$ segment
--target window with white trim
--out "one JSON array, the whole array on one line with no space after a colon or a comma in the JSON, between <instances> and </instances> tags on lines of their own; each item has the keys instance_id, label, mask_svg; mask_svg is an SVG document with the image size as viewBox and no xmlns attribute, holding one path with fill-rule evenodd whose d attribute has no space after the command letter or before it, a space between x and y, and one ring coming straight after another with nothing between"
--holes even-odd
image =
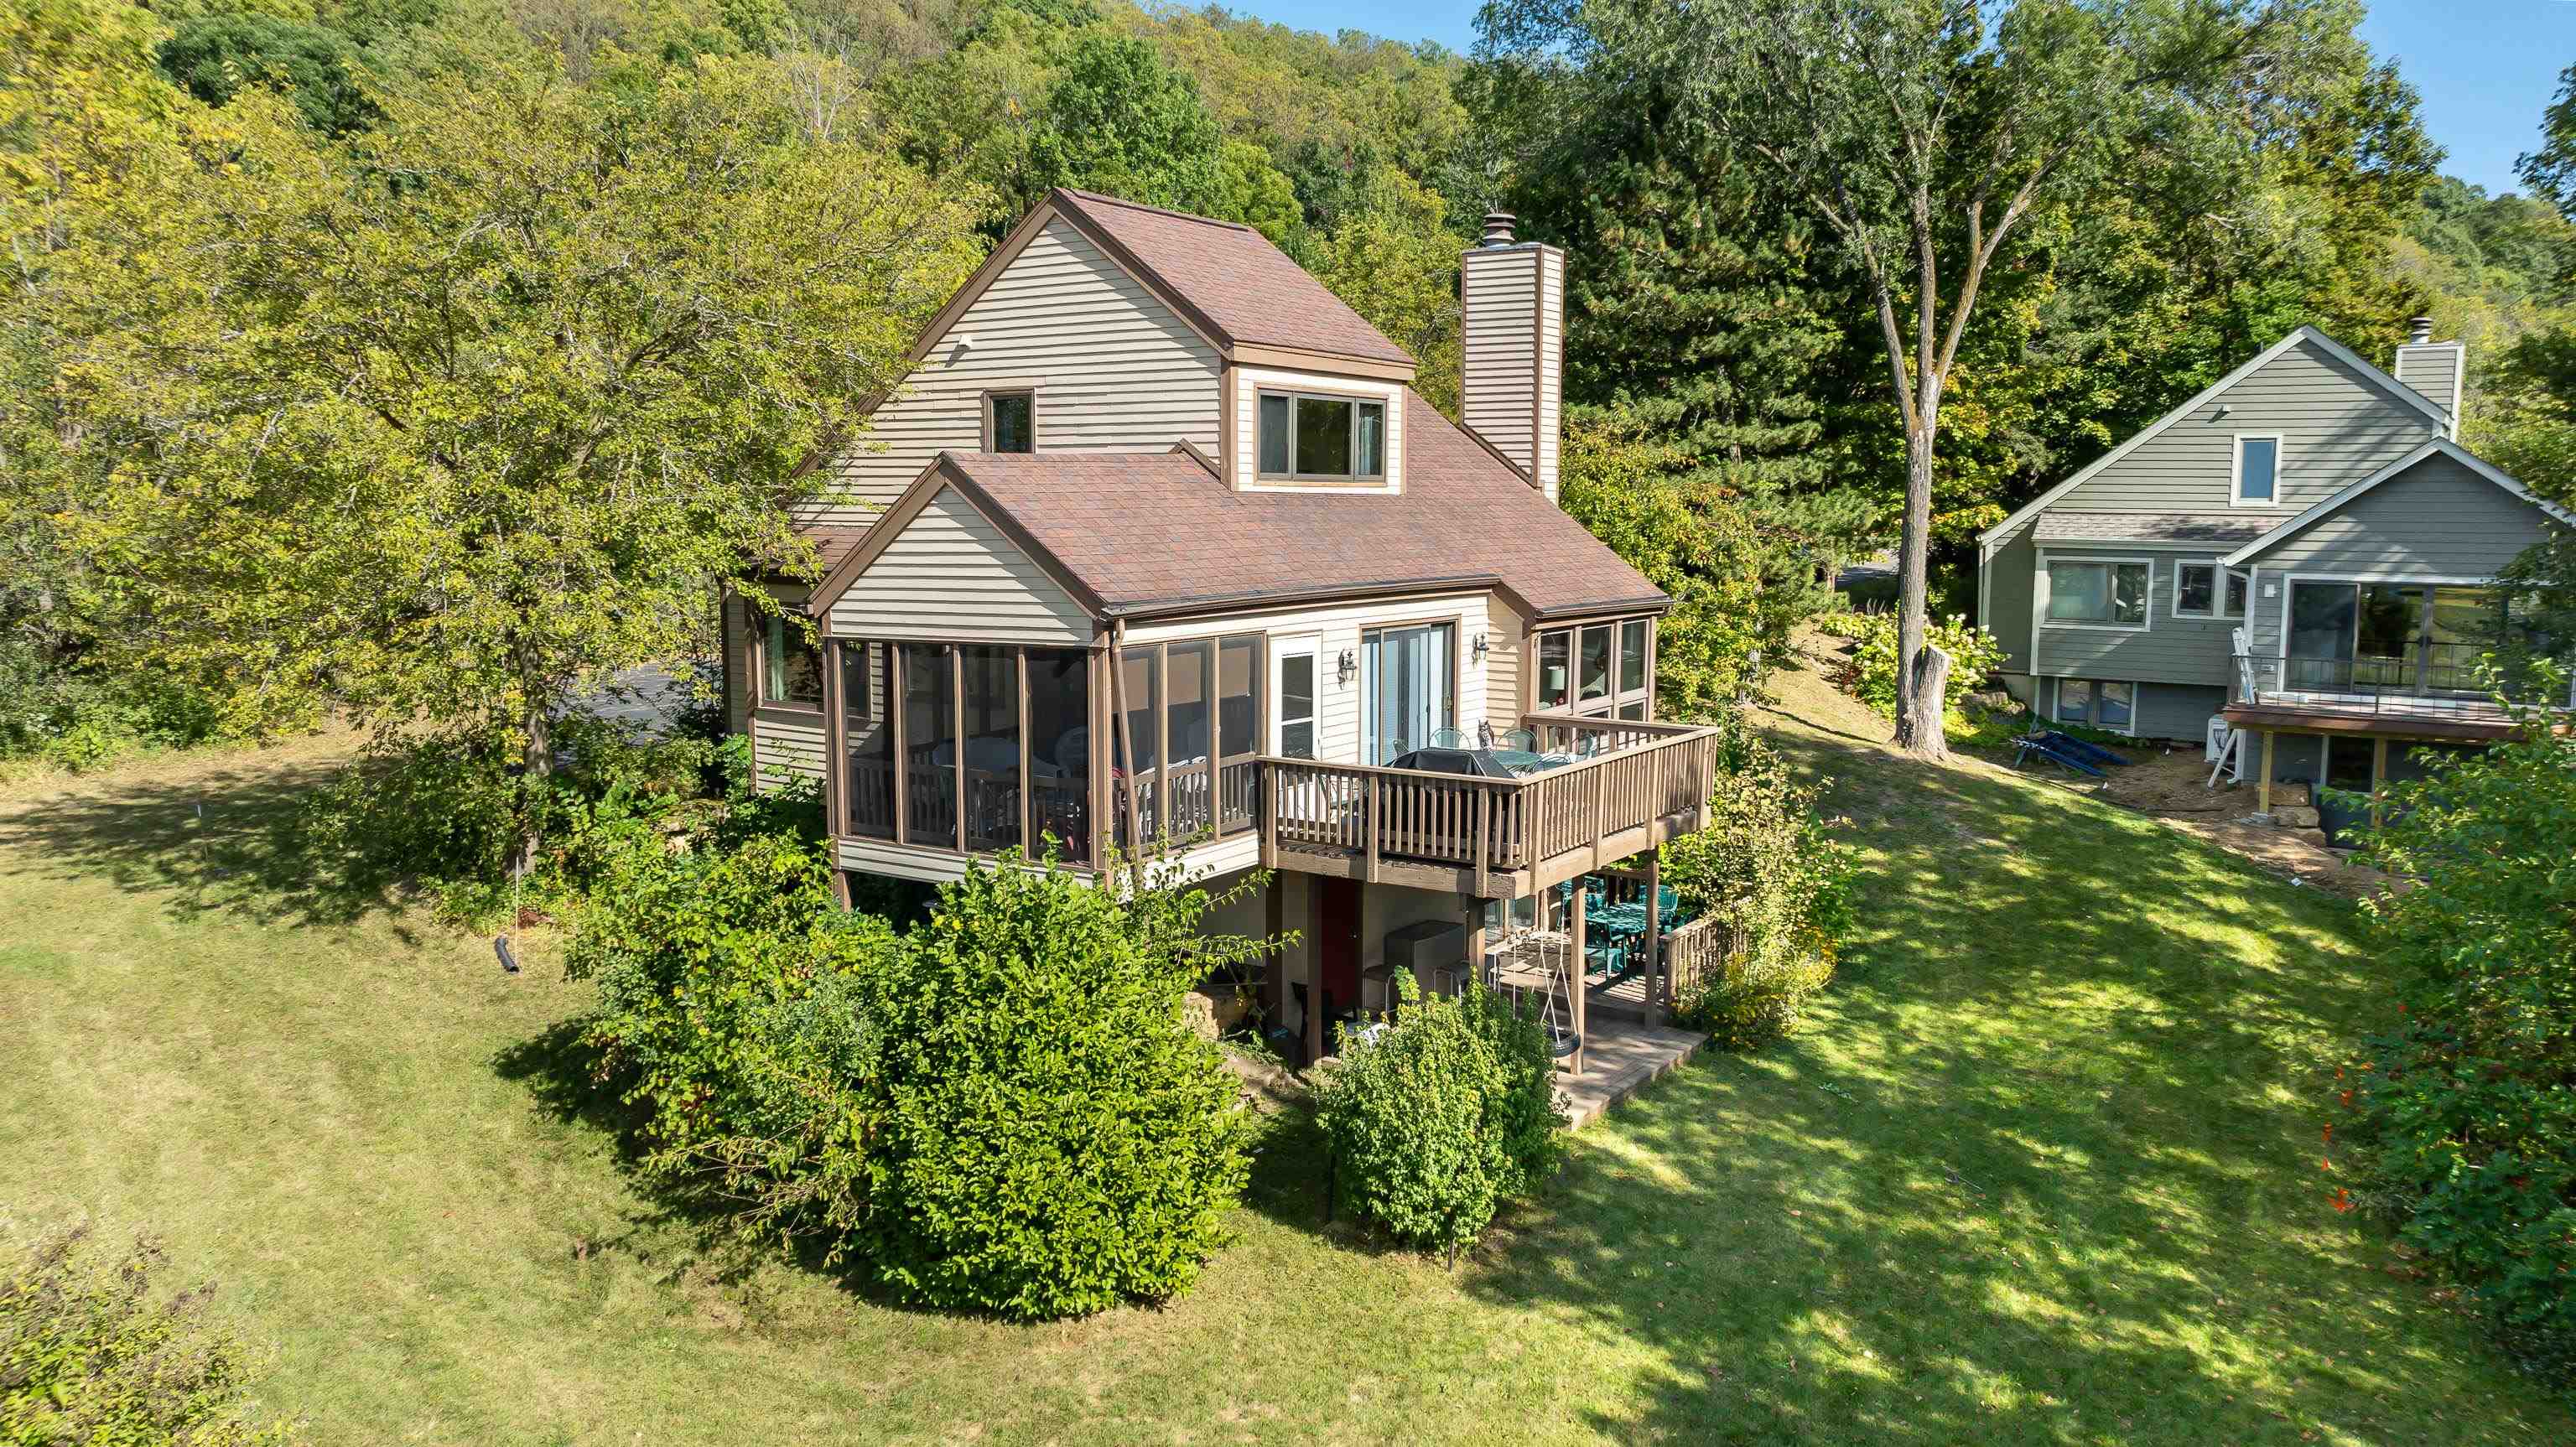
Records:
<instances>
[{"instance_id":1,"label":"window with white trim","mask_svg":"<svg viewBox=\"0 0 2576 1447\"><path fill-rule=\"evenodd\" d=\"M2051 561L2048 565L2049 596L2045 617L2052 623L2115 627L2146 627L2151 564L2144 562Z\"/></svg>"},{"instance_id":2,"label":"window with white trim","mask_svg":"<svg viewBox=\"0 0 2576 1447\"><path fill-rule=\"evenodd\" d=\"M2052 716L2055 721L2122 733L2135 733L2135 683L2076 679L2059 679Z\"/></svg>"},{"instance_id":3,"label":"window with white trim","mask_svg":"<svg viewBox=\"0 0 2576 1447\"><path fill-rule=\"evenodd\" d=\"M2282 439L2279 434L2237 434L2234 439L2231 500L2235 506L2271 507L2279 504L2280 468Z\"/></svg>"},{"instance_id":4,"label":"window with white trim","mask_svg":"<svg viewBox=\"0 0 2576 1447\"><path fill-rule=\"evenodd\" d=\"M1373 481L1385 478L1386 403L1347 396L1264 391L1258 397L1258 472L1263 479L1306 481Z\"/></svg>"},{"instance_id":5,"label":"window with white trim","mask_svg":"<svg viewBox=\"0 0 2576 1447\"><path fill-rule=\"evenodd\" d=\"M2173 612L2177 618L2242 619L2246 613L2250 591L2250 576L2246 573L2222 567L2215 562L2185 562L2178 565Z\"/></svg>"}]
</instances>

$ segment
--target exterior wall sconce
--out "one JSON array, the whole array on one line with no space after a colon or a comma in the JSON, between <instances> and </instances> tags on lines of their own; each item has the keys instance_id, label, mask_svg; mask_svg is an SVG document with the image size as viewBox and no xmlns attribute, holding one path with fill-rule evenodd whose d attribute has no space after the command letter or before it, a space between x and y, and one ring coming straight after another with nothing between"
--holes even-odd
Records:
<instances>
[{"instance_id":1,"label":"exterior wall sconce","mask_svg":"<svg viewBox=\"0 0 2576 1447\"><path fill-rule=\"evenodd\" d=\"M1353 650L1345 649L1339 652L1337 662L1337 683L1346 686L1350 684L1356 673L1356 662Z\"/></svg>"},{"instance_id":2,"label":"exterior wall sconce","mask_svg":"<svg viewBox=\"0 0 2576 1447\"><path fill-rule=\"evenodd\" d=\"M1472 657L1474 662L1481 663L1487 658L1490 647L1490 641L1487 635L1480 633L1474 640L1472 646Z\"/></svg>"}]
</instances>

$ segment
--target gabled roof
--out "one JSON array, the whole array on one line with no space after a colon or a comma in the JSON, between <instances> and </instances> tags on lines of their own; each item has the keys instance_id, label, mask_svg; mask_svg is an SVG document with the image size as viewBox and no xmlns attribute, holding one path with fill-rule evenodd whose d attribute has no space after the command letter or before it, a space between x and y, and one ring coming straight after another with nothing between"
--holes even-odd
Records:
<instances>
[{"instance_id":1,"label":"gabled roof","mask_svg":"<svg viewBox=\"0 0 2576 1447\"><path fill-rule=\"evenodd\" d=\"M2301 325L2233 371L2000 522L1978 535L1981 546L1995 541L2185 417L2208 405L2229 389L2302 342L2313 343L2404 404L2423 414L2437 431L2447 430L2451 420L2443 409L2312 325Z\"/></svg>"},{"instance_id":2,"label":"gabled roof","mask_svg":"<svg viewBox=\"0 0 2576 1447\"><path fill-rule=\"evenodd\" d=\"M1409 366L1415 361L1252 227L1148 206L1088 192L1058 188L1049 198L1086 230L1106 234L1113 257L1145 273L1201 315L1221 347L1268 346Z\"/></svg>"},{"instance_id":3,"label":"gabled roof","mask_svg":"<svg viewBox=\"0 0 2576 1447\"><path fill-rule=\"evenodd\" d=\"M1058 187L1020 222L924 328L907 358L907 367L927 357L974 302L1052 220L1064 220L1229 361L1340 366L1370 375L1410 381L1416 362L1253 228Z\"/></svg>"},{"instance_id":4,"label":"gabled roof","mask_svg":"<svg viewBox=\"0 0 2576 1447\"><path fill-rule=\"evenodd\" d=\"M1410 390L1405 399L1405 488L1393 495L1317 490L1234 491L1192 450L1018 454L942 453L876 526L890 534L854 551L815 590L811 607L829 607L931 492L953 486L1102 619L1218 612L1334 596L1497 590L1532 617L1666 609L1669 599L1592 535Z\"/></svg>"},{"instance_id":5,"label":"gabled roof","mask_svg":"<svg viewBox=\"0 0 2576 1447\"><path fill-rule=\"evenodd\" d=\"M2576 515L2533 495L2524 485L2445 436L2428 442L2383 469L2304 510L2228 556L2224 561L2229 566L2239 566L2345 507L2354 500L2438 454L2450 458L2518 499L2532 504L2562 524L2576 524Z\"/></svg>"}]
</instances>

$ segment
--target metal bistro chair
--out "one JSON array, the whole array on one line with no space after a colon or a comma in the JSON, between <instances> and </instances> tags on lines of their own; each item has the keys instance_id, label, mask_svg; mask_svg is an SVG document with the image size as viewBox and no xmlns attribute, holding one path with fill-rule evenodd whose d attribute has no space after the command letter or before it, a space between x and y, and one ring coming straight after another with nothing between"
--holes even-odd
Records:
<instances>
[{"instance_id":1,"label":"metal bistro chair","mask_svg":"<svg viewBox=\"0 0 2576 1447\"><path fill-rule=\"evenodd\" d=\"M1466 747L1464 736L1461 731L1455 728L1439 728L1430 733L1426 747L1438 749L1458 749Z\"/></svg>"}]
</instances>

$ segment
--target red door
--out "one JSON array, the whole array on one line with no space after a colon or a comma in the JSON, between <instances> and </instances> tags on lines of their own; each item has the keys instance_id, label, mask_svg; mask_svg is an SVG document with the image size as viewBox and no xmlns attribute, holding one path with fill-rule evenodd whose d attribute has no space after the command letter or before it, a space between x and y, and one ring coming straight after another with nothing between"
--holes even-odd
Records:
<instances>
[{"instance_id":1,"label":"red door","mask_svg":"<svg viewBox=\"0 0 2576 1447\"><path fill-rule=\"evenodd\" d=\"M1348 879L1324 878L1316 881L1320 887L1316 907L1316 934L1320 983L1332 1012L1352 1011L1359 1001L1359 937L1361 925L1360 883Z\"/></svg>"}]
</instances>

